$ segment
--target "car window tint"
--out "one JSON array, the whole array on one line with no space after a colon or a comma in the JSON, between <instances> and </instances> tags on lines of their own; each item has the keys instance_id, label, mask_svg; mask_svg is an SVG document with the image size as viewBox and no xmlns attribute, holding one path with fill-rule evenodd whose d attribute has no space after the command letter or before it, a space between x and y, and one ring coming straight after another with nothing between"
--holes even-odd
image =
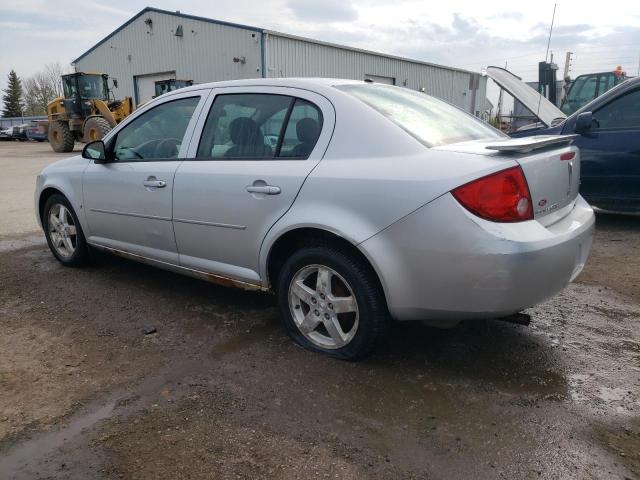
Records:
<instances>
[{"instance_id":1,"label":"car window tint","mask_svg":"<svg viewBox=\"0 0 640 480\"><path fill-rule=\"evenodd\" d=\"M293 101L292 97L282 95L264 94L225 94L217 95L205 123L197 154L197 158L236 159L265 159L274 157L287 113Z\"/></svg>"},{"instance_id":2,"label":"car window tint","mask_svg":"<svg viewBox=\"0 0 640 480\"><path fill-rule=\"evenodd\" d=\"M615 99L593 113L594 117L597 121L598 129L640 128L640 89L639 89Z\"/></svg>"},{"instance_id":3,"label":"car window tint","mask_svg":"<svg viewBox=\"0 0 640 480\"><path fill-rule=\"evenodd\" d=\"M144 113L122 129L117 135L113 149L116 159L123 161L141 161L149 159L172 159L177 158L187 127L200 98L199 96L176 100L164 103Z\"/></svg>"},{"instance_id":4,"label":"car window tint","mask_svg":"<svg viewBox=\"0 0 640 480\"><path fill-rule=\"evenodd\" d=\"M599 96L603 94L611 88L613 87L614 76L610 74L603 74L600 78L599 86L597 96Z\"/></svg>"},{"instance_id":5,"label":"car window tint","mask_svg":"<svg viewBox=\"0 0 640 480\"><path fill-rule=\"evenodd\" d=\"M305 100L297 99L291 112L289 119L281 145L279 156L286 157L307 158L313 149L321 132L322 124L322 115L318 107Z\"/></svg>"},{"instance_id":6,"label":"car window tint","mask_svg":"<svg viewBox=\"0 0 640 480\"><path fill-rule=\"evenodd\" d=\"M372 84L351 84L336 87L359 99L386 117L426 146L430 147L477 139L492 139L505 137L505 135L484 122L454 106L423 93L417 92L406 88Z\"/></svg>"},{"instance_id":7,"label":"car window tint","mask_svg":"<svg viewBox=\"0 0 640 480\"><path fill-rule=\"evenodd\" d=\"M594 99L596 95L598 81L597 77L586 77L581 83L577 91L575 100L581 105L583 105Z\"/></svg>"}]
</instances>

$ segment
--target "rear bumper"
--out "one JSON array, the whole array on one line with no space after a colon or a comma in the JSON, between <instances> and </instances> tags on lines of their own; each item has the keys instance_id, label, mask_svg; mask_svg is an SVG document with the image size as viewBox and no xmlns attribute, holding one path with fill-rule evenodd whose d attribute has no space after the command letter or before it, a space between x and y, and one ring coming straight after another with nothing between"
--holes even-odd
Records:
<instances>
[{"instance_id":1,"label":"rear bumper","mask_svg":"<svg viewBox=\"0 0 640 480\"><path fill-rule=\"evenodd\" d=\"M446 194L402 219L383 231L362 243L360 247L372 262L381 279L392 316L399 320L413 320L424 319L445 321L506 316L536 304L556 294L580 273L590 253L595 219L592 208L579 196L572 211L558 222L545 227L536 220L509 224L489 222L476 217L463 208L450 194Z\"/></svg>"}]
</instances>

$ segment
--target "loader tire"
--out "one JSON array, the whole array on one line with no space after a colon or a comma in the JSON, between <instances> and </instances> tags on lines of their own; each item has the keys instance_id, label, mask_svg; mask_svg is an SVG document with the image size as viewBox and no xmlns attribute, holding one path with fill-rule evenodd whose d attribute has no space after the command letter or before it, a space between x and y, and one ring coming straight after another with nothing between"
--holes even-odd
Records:
<instances>
[{"instance_id":1,"label":"loader tire","mask_svg":"<svg viewBox=\"0 0 640 480\"><path fill-rule=\"evenodd\" d=\"M48 138L52 148L56 152L71 152L74 147L74 137L67 123L61 120L55 120L49 125Z\"/></svg>"},{"instance_id":2,"label":"loader tire","mask_svg":"<svg viewBox=\"0 0 640 480\"><path fill-rule=\"evenodd\" d=\"M84 125L83 134L83 141L87 143L102 139L112 128L108 121L101 117L92 117L87 119Z\"/></svg>"}]
</instances>

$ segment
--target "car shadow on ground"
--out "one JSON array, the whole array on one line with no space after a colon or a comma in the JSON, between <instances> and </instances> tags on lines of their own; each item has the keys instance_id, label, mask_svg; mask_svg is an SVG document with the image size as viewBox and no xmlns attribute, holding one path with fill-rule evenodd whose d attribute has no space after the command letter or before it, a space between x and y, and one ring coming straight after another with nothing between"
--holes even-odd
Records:
<instances>
[{"instance_id":1,"label":"car shadow on ground","mask_svg":"<svg viewBox=\"0 0 640 480\"><path fill-rule=\"evenodd\" d=\"M349 365L348 370L367 371L369 376L387 384L395 377L411 382L429 378L430 382L453 384L467 384L478 390L516 394L565 397L567 390L567 383L562 372L562 363L548 338L537 330L534 318L531 326L527 327L496 320L478 320L463 322L453 328L443 329L428 327L418 322L392 322L386 341L376 353L363 362L355 364L342 363L299 348L289 339L280 324L275 296L223 287L101 253L90 269L93 275L106 274L124 290L142 290L155 297L158 308L168 311L178 303L178 309L197 316L179 326L183 331L210 337L201 344L211 344L211 360L217 360L254 350L253 354L265 357L265 362L306 363Z\"/></svg>"}]
</instances>

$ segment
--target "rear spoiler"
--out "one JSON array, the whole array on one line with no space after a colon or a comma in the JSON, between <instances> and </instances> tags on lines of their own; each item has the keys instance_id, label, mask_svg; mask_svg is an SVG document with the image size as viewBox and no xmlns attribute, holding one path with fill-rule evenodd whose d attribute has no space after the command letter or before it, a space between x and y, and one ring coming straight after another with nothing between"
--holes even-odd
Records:
<instances>
[{"instance_id":1,"label":"rear spoiler","mask_svg":"<svg viewBox=\"0 0 640 480\"><path fill-rule=\"evenodd\" d=\"M527 137L513 138L484 146L487 149L508 152L526 153L552 146L570 145L578 135L574 134L571 135L542 135Z\"/></svg>"}]
</instances>

